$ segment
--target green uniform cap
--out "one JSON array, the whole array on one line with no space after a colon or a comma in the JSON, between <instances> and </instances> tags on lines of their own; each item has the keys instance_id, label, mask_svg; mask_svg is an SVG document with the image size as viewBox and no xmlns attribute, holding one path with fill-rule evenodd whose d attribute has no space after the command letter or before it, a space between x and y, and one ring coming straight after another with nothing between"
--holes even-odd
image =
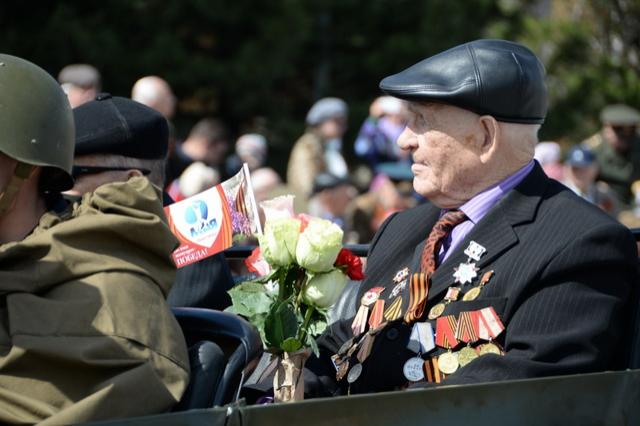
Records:
<instances>
[{"instance_id":1,"label":"green uniform cap","mask_svg":"<svg viewBox=\"0 0 640 426\"><path fill-rule=\"evenodd\" d=\"M633 108L623 104L613 104L605 107L601 112L600 116L601 122L608 124L624 126L629 125L636 125L640 123L640 112Z\"/></svg>"},{"instance_id":2,"label":"green uniform cap","mask_svg":"<svg viewBox=\"0 0 640 426\"><path fill-rule=\"evenodd\" d=\"M75 139L75 132L72 112L67 97L57 82L47 72L30 62L10 55L0 54L0 151L10 157L26 164L48 168L49 173L45 181L45 189L61 191L71 188L74 184L71 176Z\"/></svg>"}]
</instances>

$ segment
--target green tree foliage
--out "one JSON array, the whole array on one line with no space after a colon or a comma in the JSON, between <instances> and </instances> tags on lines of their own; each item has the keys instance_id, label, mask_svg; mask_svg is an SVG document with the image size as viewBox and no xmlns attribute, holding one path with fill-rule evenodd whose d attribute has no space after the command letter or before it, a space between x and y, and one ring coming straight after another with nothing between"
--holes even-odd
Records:
<instances>
[{"instance_id":1,"label":"green tree foliage","mask_svg":"<svg viewBox=\"0 0 640 426\"><path fill-rule=\"evenodd\" d=\"M61 0L35 6L27 2L4 2L0 5L1 51L30 59L55 75L65 64L83 62L94 64L103 74L104 90L127 97L134 81L142 76L156 73L169 81L180 100L176 123L181 137L198 118L208 115L218 116L230 125L233 132L262 131L271 139L271 164L283 172L292 143L304 131L304 117L312 102L321 96L341 96L351 107L350 129L346 139L347 153L372 100L378 95L378 80L443 49L480 37L503 37L526 42L542 57L548 70L551 101L551 113L543 129L543 137L578 139L597 129L597 111L607 102L623 101L640 106L638 51L639 6L637 0L578 0L556 1L509 0L365 0L231 0L113 0L101 3ZM565 4L559 13L556 6L539 13L547 5Z\"/></svg>"}]
</instances>

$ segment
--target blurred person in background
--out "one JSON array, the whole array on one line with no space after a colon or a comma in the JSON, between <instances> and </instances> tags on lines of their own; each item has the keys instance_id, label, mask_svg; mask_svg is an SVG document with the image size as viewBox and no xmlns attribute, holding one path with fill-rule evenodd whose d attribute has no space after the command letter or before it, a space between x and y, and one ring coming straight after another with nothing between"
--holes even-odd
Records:
<instances>
[{"instance_id":1,"label":"blurred person in background","mask_svg":"<svg viewBox=\"0 0 640 426\"><path fill-rule=\"evenodd\" d=\"M260 134L252 133L240 136L236 142L235 147L235 154L229 157L226 162L226 175L230 177L236 174L241 168L243 163L247 163L250 171L253 171L265 165L267 158L268 143L265 137Z\"/></svg>"},{"instance_id":2,"label":"blurred person in background","mask_svg":"<svg viewBox=\"0 0 640 426\"><path fill-rule=\"evenodd\" d=\"M181 143L181 152L190 162L199 161L215 169L220 173L226 153L228 149L228 133L226 128L222 122L213 118L204 118L197 122L190 132L186 140Z\"/></svg>"},{"instance_id":3,"label":"blurred person in background","mask_svg":"<svg viewBox=\"0 0 640 426\"><path fill-rule=\"evenodd\" d=\"M168 187L167 191L170 197L175 201L180 201L211 188L221 182L219 172L203 163L198 161L193 163L187 167L181 175Z\"/></svg>"},{"instance_id":4,"label":"blurred person in background","mask_svg":"<svg viewBox=\"0 0 640 426\"><path fill-rule=\"evenodd\" d=\"M561 159L562 158L560 145L558 143L551 141L543 141L545 142L540 142L535 146L534 159L538 161L546 175L551 178L560 181L564 180L563 179L564 168Z\"/></svg>"},{"instance_id":5,"label":"blurred person in background","mask_svg":"<svg viewBox=\"0 0 640 426\"><path fill-rule=\"evenodd\" d=\"M356 139L354 148L356 155L364 160L373 168L380 163L402 160L410 161L410 157L397 146L396 141L406 125L404 106L402 100L389 96L383 96L375 99L371 105L369 115L363 124Z\"/></svg>"},{"instance_id":6,"label":"blurred person in background","mask_svg":"<svg viewBox=\"0 0 640 426\"><path fill-rule=\"evenodd\" d=\"M311 194L315 177L322 172L326 172L340 178L345 178L349 175L347 165L341 152L342 146L342 138L347 129L348 108L343 100L336 98L323 98L316 102L309 111L306 118L307 129L305 133L294 145L289 159L287 171L287 183L297 195L308 198Z\"/></svg>"},{"instance_id":7,"label":"blurred person in background","mask_svg":"<svg viewBox=\"0 0 640 426\"><path fill-rule=\"evenodd\" d=\"M87 102L92 101L101 90L101 76L98 70L90 64L72 64L64 67L60 72L58 76L58 81L64 91L67 95L72 109Z\"/></svg>"},{"instance_id":8,"label":"blurred person in background","mask_svg":"<svg viewBox=\"0 0 640 426\"><path fill-rule=\"evenodd\" d=\"M630 205L633 199L633 195L631 191L631 183L640 178L640 142L637 132L637 127L640 122L640 112L629 106L621 104L607 105L601 112L600 117L603 126L602 130L582 143L592 150L595 155L599 170L598 179L608 184L614 192L622 204L626 206Z\"/></svg>"},{"instance_id":9,"label":"blurred person in background","mask_svg":"<svg viewBox=\"0 0 640 426\"><path fill-rule=\"evenodd\" d=\"M131 99L148 106L161 113L167 120L171 120L174 116L176 104L176 98L168 82L157 76L145 76L136 81L132 89Z\"/></svg>"},{"instance_id":10,"label":"blurred person in background","mask_svg":"<svg viewBox=\"0 0 640 426\"><path fill-rule=\"evenodd\" d=\"M336 224L346 231L346 223L345 216L347 207L352 200L356 197L357 191L347 178L341 178L328 173L320 173L315 177L313 186L312 195L309 201L308 210L310 215L329 220Z\"/></svg>"},{"instance_id":11,"label":"blurred person in background","mask_svg":"<svg viewBox=\"0 0 640 426\"><path fill-rule=\"evenodd\" d=\"M136 81L132 89L131 98L135 101L143 104L157 111L167 119L169 127L169 143L166 166L165 167L165 186L174 181L184 170L191 162L188 158L181 154L175 134L175 130L171 121L175 113L177 100L168 82L157 76L145 76Z\"/></svg>"},{"instance_id":12,"label":"blurred person in background","mask_svg":"<svg viewBox=\"0 0 640 426\"><path fill-rule=\"evenodd\" d=\"M589 148L577 145L570 149L566 158L564 168L564 179L562 183L586 200L598 206L606 212L615 217L617 216L619 208L616 197L606 183L602 182L596 182L596 178L598 174L598 166L596 162L595 156Z\"/></svg>"}]
</instances>

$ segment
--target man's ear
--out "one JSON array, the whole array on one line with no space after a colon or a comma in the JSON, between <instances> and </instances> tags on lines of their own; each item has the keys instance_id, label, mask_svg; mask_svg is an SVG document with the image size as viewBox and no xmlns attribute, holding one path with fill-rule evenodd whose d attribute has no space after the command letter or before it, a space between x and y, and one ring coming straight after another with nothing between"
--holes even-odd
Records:
<instances>
[{"instance_id":1,"label":"man's ear","mask_svg":"<svg viewBox=\"0 0 640 426\"><path fill-rule=\"evenodd\" d=\"M137 169L131 169L127 171L128 179L130 179L134 177L140 177L144 175Z\"/></svg>"},{"instance_id":2,"label":"man's ear","mask_svg":"<svg viewBox=\"0 0 640 426\"><path fill-rule=\"evenodd\" d=\"M486 162L491 158L497 149L500 142L500 134L501 130L499 124L495 118L489 115L484 115L479 118L479 123L482 129L483 138L480 147L480 157L481 161Z\"/></svg>"}]
</instances>

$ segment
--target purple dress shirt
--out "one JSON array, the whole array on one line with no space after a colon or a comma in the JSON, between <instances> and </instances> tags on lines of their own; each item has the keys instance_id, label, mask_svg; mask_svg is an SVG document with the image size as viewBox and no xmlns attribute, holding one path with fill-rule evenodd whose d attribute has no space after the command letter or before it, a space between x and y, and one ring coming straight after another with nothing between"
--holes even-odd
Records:
<instances>
[{"instance_id":1,"label":"purple dress shirt","mask_svg":"<svg viewBox=\"0 0 640 426\"><path fill-rule=\"evenodd\" d=\"M444 242L440 250L439 257L439 263L440 265L467 235L471 230L486 214L494 205L512 189L520 183L533 169L535 163L533 159L529 163L507 178L495 185L481 192L462 205L459 209L465 213L469 219L456 226ZM441 216L447 211L442 210Z\"/></svg>"}]
</instances>

